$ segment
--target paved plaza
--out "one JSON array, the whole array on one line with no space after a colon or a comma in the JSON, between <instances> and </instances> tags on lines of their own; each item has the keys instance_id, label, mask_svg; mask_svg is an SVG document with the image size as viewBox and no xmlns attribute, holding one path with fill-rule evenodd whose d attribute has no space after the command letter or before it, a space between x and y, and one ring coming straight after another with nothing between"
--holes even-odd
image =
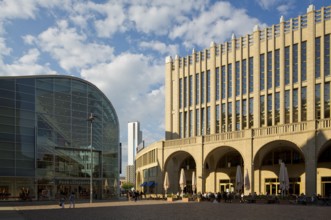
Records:
<instances>
[{"instance_id":1,"label":"paved plaza","mask_svg":"<svg viewBox=\"0 0 331 220\"><path fill-rule=\"evenodd\" d=\"M70 209L67 203L65 209L61 209L56 202L28 202L6 203L0 202L0 220L73 220L77 219L82 220L105 220L114 219L118 220L125 219L139 219L150 220L155 219L159 220L164 219L178 220L187 219L191 220L198 219L224 219L228 220L235 219L265 219L270 220L275 219L279 220L284 219L306 219L313 220L317 219L321 220L326 219L330 219L331 213L331 206L313 206L274 204L251 204L229 203L195 202L186 203L181 201L169 202L161 200L138 200L137 202L131 201L119 201L97 202L92 204L86 203L78 203L75 208Z\"/></svg>"}]
</instances>

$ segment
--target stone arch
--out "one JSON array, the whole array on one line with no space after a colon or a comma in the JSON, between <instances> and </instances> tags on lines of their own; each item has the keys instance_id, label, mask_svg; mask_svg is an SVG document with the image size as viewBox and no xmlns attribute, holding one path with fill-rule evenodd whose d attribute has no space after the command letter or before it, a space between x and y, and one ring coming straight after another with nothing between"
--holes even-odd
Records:
<instances>
[{"instance_id":1,"label":"stone arch","mask_svg":"<svg viewBox=\"0 0 331 220\"><path fill-rule=\"evenodd\" d=\"M295 143L285 140L276 140L268 143L261 147L254 157L253 161L254 181L258 183L254 185L260 187L254 190L262 194L279 194L279 179L278 179L280 167L280 162L284 162L287 168L290 183L288 193L293 194L299 194L305 191L305 159L304 155L302 151Z\"/></svg>"},{"instance_id":2,"label":"stone arch","mask_svg":"<svg viewBox=\"0 0 331 220\"><path fill-rule=\"evenodd\" d=\"M180 170L183 168L185 172L186 180L186 187L184 191L188 193L192 193L192 176L193 170L196 174L196 161L194 157L189 153L185 151L177 151L169 155L165 161L164 165L163 182L164 180L165 172L169 172L168 173L170 184L170 188L166 191L169 193L177 193L181 191L179 186L179 182Z\"/></svg>"},{"instance_id":3,"label":"stone arch","mask_svg":"<svg viewBox=\"0 0 331 220\"><path fill-rule=\"evenodd\" d=\"M206 191L215 192L234 191L236 170L238 165L240 165L243 171L244 163L244 158L239 150L233 147L229 146L219 146L214 149L206 155L204 162L204 177L206 185Z\"/></svg>"}]
</instances>

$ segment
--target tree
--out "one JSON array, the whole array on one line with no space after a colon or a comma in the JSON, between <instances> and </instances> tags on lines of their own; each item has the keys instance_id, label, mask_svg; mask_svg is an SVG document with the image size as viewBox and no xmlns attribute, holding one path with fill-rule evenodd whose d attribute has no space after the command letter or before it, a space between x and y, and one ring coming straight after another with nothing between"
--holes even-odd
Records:
<instances>
[{"instance_id":1,"label":"tree","mask_svg":"<svg viewBox=\"0 0 331 220\"><path fill-rule=\"evenodd\" d=\"M127 191L131 189L133 186L134 188L134 184L129 182L124 182L121 187L122 188L126 190Z\"/></svg>"}]
</instances>

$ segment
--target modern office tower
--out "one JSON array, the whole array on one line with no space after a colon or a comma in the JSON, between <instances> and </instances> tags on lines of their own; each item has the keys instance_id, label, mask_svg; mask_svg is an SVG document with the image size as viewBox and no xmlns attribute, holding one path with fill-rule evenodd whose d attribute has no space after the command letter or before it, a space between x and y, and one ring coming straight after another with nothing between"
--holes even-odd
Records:
<instances>
[{"instance_id":1,"label":"modern office tower","mask_svg":"<svg viewBox=\"0 0 331 220\"><path fill-rule=\"evenodd\" d=\"M117 194L117 182L119 178L119 125L116 111L106 96L94 85L84 80L75 77L56 75L0 77L0 190L2 194L2 199L18 198L23 199L31 198L37 200L56 199L74 192L77 199L89 199L91 186L94 199L107 198Z\"/></svg>"},{"instance_id":2,"label":"modern office tower","mask_svg":"<svg viewBox=\"0 0 331 220\"><path fill-rule=\"evenodd\" d=\"M188 191L192 188L192 172L196 173L197 191L203 192L242 191L246 194L255 192L259 194L279 194L286 183L286 194L310 194L317 193L328 197L331 193L331 146L330 91L331 79L330 62L331 6L316 10L311 4L305 14L286 20L282 16L279 23L263 29L255 25L253 32L243 36L232 36L230 41L219 44L212 42L209 47L201 51L195 51L184 57L166 58L165 71L165 130L166 141L157 142L138 153L136 163L137 186L148 180L158 182L158 190L162 190L163 180L166 171L170 174L170 187L167 192L179 192L179 174L182 167L185 171ZM280 165L283 161L287 168L288 178L286 182L279 177ZM238 165L245 180L239 184L236 183L236 172ZM156 176L145 176L146 170L156 169Z\"/></svg>"},{"instance_id":3,"label":"modern office tower","mask_svg":"<svg viewBox=\"0 0 331 220\"><path fill-rule=\"evenodd\" d=\"M128 125L128 158L127 177L127 181L133 183L135 183L135 171L134 173L135 167L135 159L138 148L142 143L142 133L140 130L140 123L136 121L137 122L129 122Z\"/></svg>"}]
</instances>

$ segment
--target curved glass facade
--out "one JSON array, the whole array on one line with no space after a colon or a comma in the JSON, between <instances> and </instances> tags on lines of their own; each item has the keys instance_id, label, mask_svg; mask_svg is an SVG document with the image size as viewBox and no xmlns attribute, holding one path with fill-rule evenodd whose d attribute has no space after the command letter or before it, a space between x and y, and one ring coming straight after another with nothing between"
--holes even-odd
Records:
<instances>
[{"instance_id":1,"label":"curved glass facade","mask_svg":"<svg viewBox=\"0 0 331 220\"><path fill-rule=\"evenodd\" d=\"M75 192L77 199L88 199L90 194L90 176L92 172L93 184L93 196L98 199L117 195L117 185L120 170L119 139L119 125L117 115L111 103L103 93L93 84L78 78L67 76L52 75L48 76L0 77L0 190L6 199L23 197L27 194L32 198L39 199L52 199ZM96 117L92 124L87 120L91 112ZM92 156L91 153L91 141L92 143Z\"/></svg>"}]
</instances>

